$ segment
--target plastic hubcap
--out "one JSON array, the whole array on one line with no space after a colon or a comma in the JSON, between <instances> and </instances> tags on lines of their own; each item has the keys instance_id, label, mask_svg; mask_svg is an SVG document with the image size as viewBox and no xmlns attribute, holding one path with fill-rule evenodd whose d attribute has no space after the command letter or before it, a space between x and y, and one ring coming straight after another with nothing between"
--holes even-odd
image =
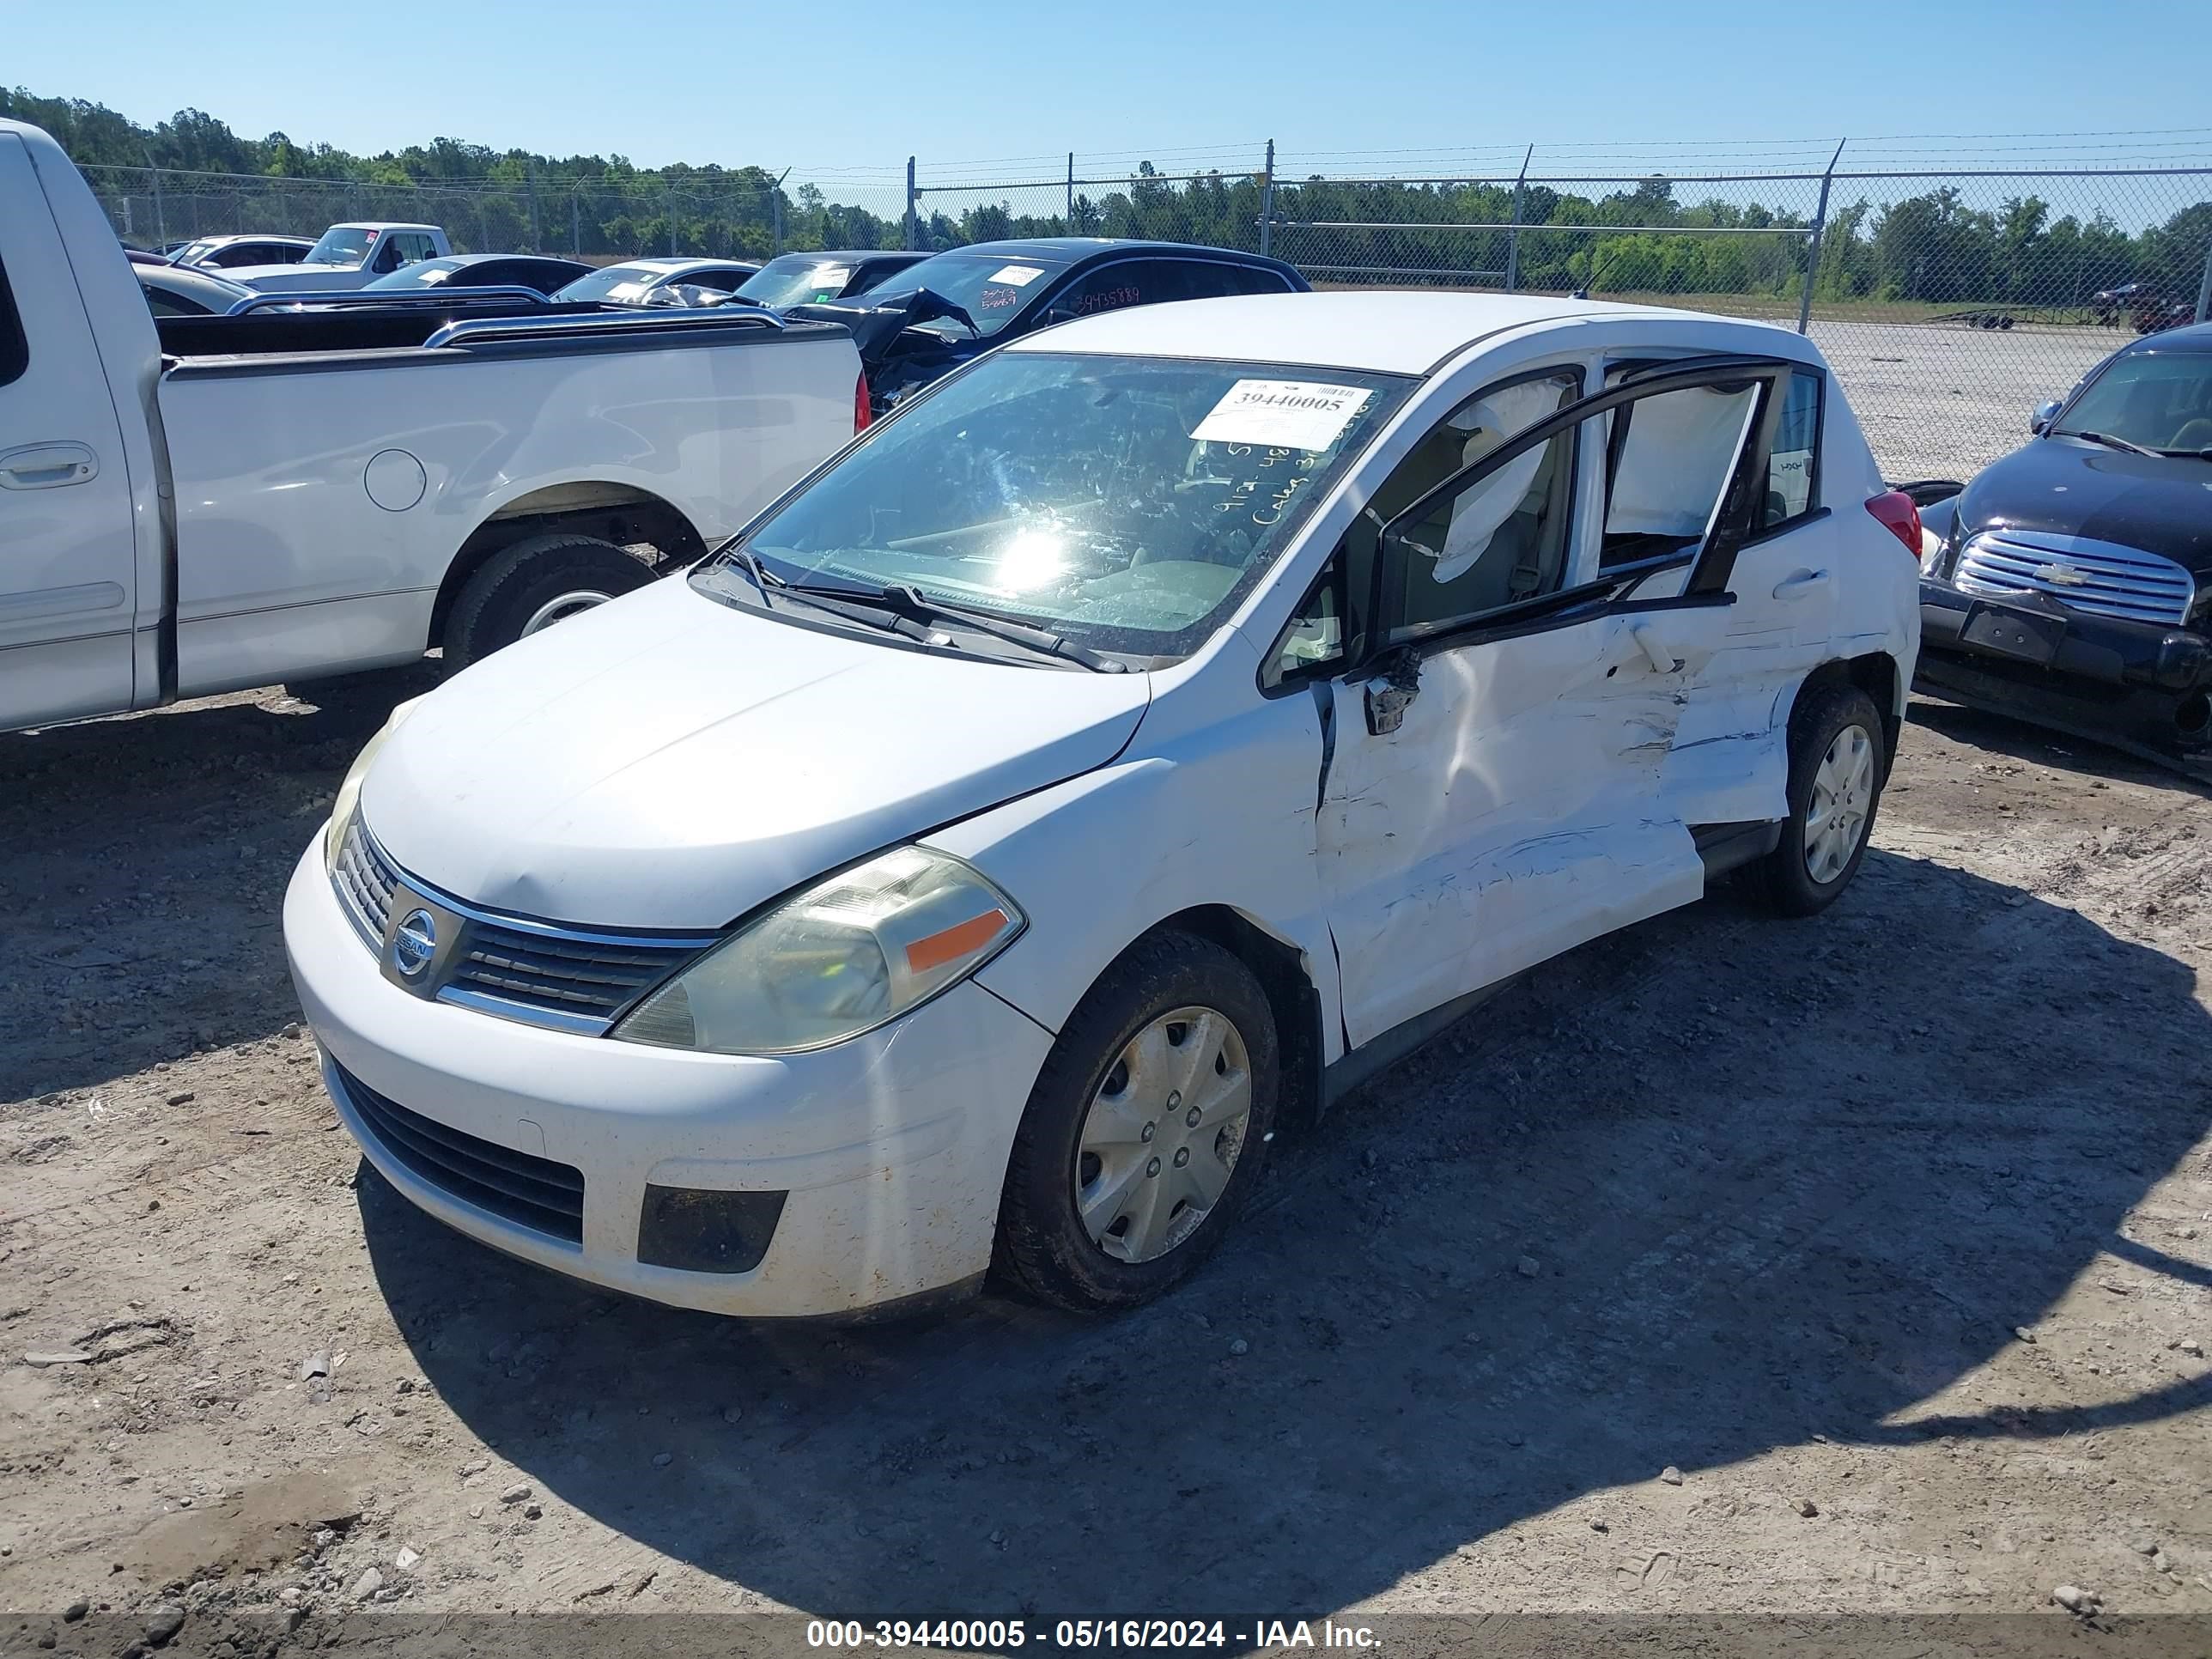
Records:
<instances>
[{"instance_id":1,"label":"plastic hubcap","mask_svg":"<svg viewBox=\"0 0 2212 1659\"><path fill-rule=\"evenodd\" d=\"M1156 1260L1190 1238L1219 1200L1243 1146L1251 1109L1251 1082L1246 1048L1232 1021L1215 1009L1188 1006L1164 1013L1140 1030L1115 1058L1087 1113L1080 1133L1073 1184L1075 1206L1086 1232L1106 1255L1133 1263Z\"/></svg>"}]
</instances>

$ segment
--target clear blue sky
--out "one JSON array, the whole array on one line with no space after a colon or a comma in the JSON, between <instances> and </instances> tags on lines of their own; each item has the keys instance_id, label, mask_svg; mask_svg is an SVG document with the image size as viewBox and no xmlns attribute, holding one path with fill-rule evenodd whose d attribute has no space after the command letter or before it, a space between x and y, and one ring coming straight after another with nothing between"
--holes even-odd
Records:
<instances>
[{"instance_id":1,"label":"clear blue sky","mask_svg":"<svg viewBox=\"0 0 2212 1659\"><path fill-rule=\"evenodd\" d=\"M6 8L0 78L41 94L89 97L147 123L195 105L254 137L275 131L368 153L441 136L552 153L620 153L647 167L673 161L892 170L914 151L927 163L1076 152L1116 158L1233 146L1194 160L1226 167L1254 142L1276 137L1292 164L1362 151L1441 152L1492 146L1686 143L1705 161L1729 154L1721 144L1839 136L2138 132L2129 139L2047 141L2051 154L2118 143L2187 148L2200 161L2212 136L2157 131L2212 126L2212 6L2201 0L2007 4L2002 0L1770 0L1769 4L1341 3L1341 0L1268 0L1268 3L981 4L742 7L710 0L651 6L565 0L506 6L391 0L336 6L195 8L135 0L70 5L22 0ZM1978 153L2032 142L1982 138Z\"/></svg>"}]
</instances>

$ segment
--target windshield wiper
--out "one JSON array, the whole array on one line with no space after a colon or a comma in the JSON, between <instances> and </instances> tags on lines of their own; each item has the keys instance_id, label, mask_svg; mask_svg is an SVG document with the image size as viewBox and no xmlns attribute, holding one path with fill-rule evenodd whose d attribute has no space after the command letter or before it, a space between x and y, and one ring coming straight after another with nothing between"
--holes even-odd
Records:
<instances>
[{"instance_id":1,"label":"windshield wiper","mask_svg":"<svg viewBox=\"0 0 2212 1659\"><path fill-rule=\"evenodd\" d=\"M1127 672L1126 664L1042 628L1001 617L993 612L927 598L913 586L778 581L779 588L841 611L892 617L918 625L935 620L953 622L970 630L1073 663L1095 672L1118 673ZM910 636L933 639L926 629Z\"/></svg>"},{"instance_id":2,"label":"windshield wiper","mask_svg":"<svg viewBox=\"0 0 2212 1659\"><path fill-rule=\"evenodd\" d=\"M2054 435L2070 436L2124 452L2154 457L2159 456L2159 452L2106 433L2093 431L2068 430Z\"/></svg>"}]
</instances>

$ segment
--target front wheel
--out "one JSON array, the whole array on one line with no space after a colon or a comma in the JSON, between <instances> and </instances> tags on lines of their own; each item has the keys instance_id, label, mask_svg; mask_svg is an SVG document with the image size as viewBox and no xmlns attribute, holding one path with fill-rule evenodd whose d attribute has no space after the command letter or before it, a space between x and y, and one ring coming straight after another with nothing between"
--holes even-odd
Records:
<instances>
[{"instance_id":1,"label":"front wheel","mask_svg":"<svg viewBox=\"0 0 2212 1659\"><path fill-rule=\"evenodd\" d=\"M553 534L525 539L494 556L463 586L447 622L443 641L447 668L459 669L518 640L649 583L653 575L643 562L614 543L579 534Z\"/></svg>"},{"instance_id":2,"label":"front wheel","mask_svg":"<svg viewBox=\"0 0 2212 1659\"><path fill-rule=\"evenodd\" d=\"M1757 868L1767 902L1782 915L1803 917L1821 911L1841 894L1863 863L1888 768L1882 721L1870 697L1856 685L1832 683L1808 691L1793 713L1790 725L1789 816L1778 846Z\"/></svg>"},{"instance_id":3,"label":"front wheel","mask_svg":"<svg viewBox=\"0 0 2212 1659\"><path fill-rule=\"evenodd\" d=\"M1278 1037L1267 994L1249 969L1222 946L1186 933L1165 933L1140 942L1120 957L1077 1007L1041 1070L1017 1135L1002 1194L997 1261L1004 1276L1037 1298L1079 1312L1136 1306L1182 1281L1213 1250L1260 1172L1273 1129L1279 1085Z\"/></svg>"}]
</instances>

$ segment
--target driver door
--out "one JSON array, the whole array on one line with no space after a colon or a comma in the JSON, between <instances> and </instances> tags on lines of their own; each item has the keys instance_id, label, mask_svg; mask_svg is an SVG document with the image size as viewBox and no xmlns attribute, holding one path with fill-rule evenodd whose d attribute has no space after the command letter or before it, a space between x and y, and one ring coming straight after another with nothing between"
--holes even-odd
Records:
<instances>
[{"instance_id":1,"label":"driver door","mask_svg":"<svg viewBox=\"0 0 2212 1659\"><path fill-rule=\"evenodd\" d=\"M1316 828L1323 896L1339 958L1346 1036L1353 1048L1594 937L1701 896L1705 871L1688 825L1664 810L1660 783L1692 684L1720 654L1730 606L1730 562L1750 523L1750 471L1783 368L1743 363L1664 372L1567 404L1416 495L1376 534L1354 527L1331 567L1351 617L1353 672L1329 682L1334 737ZM1613 434L1632 430L1638 407L1667 397L1717 399L1733 436L1644 503L1647 529L1632 553L1605 564L1609 489L1622 458ZM1406 496L1399 474L1436 448L1425 439L1374 494L1385 514ZM1638 586L1656 576L1677 592L1638 598ZM1465 404L1438 430L1468 424Z\"/></svg>"}]
</instances>

